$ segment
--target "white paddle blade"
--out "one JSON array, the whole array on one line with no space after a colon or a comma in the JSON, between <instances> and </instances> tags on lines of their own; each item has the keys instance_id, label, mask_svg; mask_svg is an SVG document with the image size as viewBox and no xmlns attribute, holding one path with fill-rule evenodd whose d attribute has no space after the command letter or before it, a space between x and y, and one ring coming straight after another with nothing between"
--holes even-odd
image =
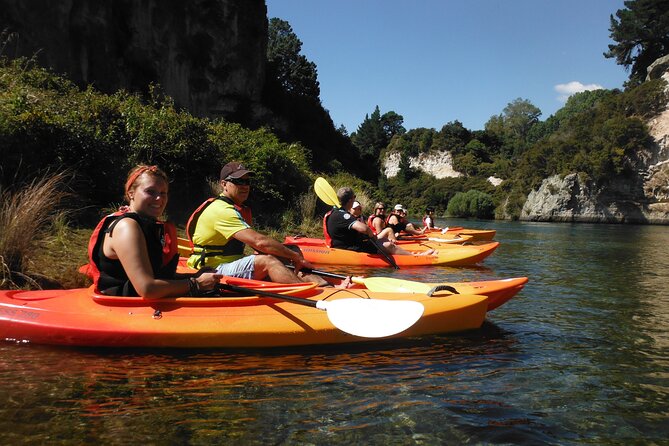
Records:
<instances>
[{"instance_id":1,"label":"white paddle blade","mask_svg":"<svg viewBox=\"0 0 669 446\"><path fill-rule=\"evenodd\" d=\"M317 308L325 310L331 323L340 330L359 337L378 338L389 336L405 331L419 320L423 313L424 307L421 303L413 301L397 301L373 299L348 298L329 301L318 301Z\"/></svg>"}]
</instances>

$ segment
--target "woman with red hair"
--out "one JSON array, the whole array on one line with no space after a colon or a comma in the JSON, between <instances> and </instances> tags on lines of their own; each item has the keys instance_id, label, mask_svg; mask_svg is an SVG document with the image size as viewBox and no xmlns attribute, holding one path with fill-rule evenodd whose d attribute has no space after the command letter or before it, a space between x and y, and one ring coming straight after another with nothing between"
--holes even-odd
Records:
<instances>
[{"instance_id":1,"label":"woman with red hair","mask_svg":"<svg viewBox=\"0 0 669 446\"><path fill-rule=\"evenodd\" d=\"M203 270L193 275L179 275L175 272L179 257L177 252L176 230L173 224L160 220L168 202L169 182L166 174L156 166L140 165L130 171L125 186L125 199L129 203L117 212L103 218L94 231L89 244L89 271L94 281L97 291L107 295L140 296L151 298L175 296L198 295L214 289L222 276Z\"/></svg>"}]
</instances>

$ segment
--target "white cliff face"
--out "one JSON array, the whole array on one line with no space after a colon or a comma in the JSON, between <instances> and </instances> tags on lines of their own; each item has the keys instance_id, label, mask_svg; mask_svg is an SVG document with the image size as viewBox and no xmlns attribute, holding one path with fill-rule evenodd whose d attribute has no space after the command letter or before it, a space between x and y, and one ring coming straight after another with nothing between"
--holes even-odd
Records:
<instances>
[{"instance_id":1,"label":"white cliff face","mask_svg":"<svg viewBox=\"0 0 669 446\"><path fill-rule=\"evenodd\" d=\"M453 161L450 152L446 151L436 151L438 152L422 153L417 157L410 159L410 167L421 170L439 179L451 177L459 177L464 175L453 168ZM401 156L399 152L394 152L389 154L383 162L383 169L384 175L388 178L394 177L399 173L400 167L399 167Z\"/></svg>"}]
</instances>

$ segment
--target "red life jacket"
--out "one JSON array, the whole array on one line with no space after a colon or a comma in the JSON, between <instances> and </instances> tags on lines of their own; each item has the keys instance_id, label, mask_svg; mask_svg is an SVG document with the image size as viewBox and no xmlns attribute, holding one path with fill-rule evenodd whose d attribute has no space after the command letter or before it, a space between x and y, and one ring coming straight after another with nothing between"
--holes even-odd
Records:
<instances>
[{"instance_id":1,"label":"red life jacket","mask_svg":"<svg viewBox=\"0 0 669 446\"><path fill-rule=\"evenodd\" d=\"M327 229L327 221L332 212L337 208L332 207L334 208L331 209L324 215L323 220L323 232L325 240L326 246L331 247L332 240L329 233Z\"/></svg>"},{"instance_id":2,"label":"red life jacket","mask_svg":"<svg viewBox=\"0 0 669 446\"><path fill-rule=\"evenodd\" d=\"M199 218L205 209L216 200L221 200L235 207L246 223L250 226L252 225L252 213L250 207L236 204L230 199L224 196L218 196L209 198L204 202L191 214L186 225L186 233L194 254L201 254L196 265L198 268L205 265L206 257L220 256L239 255L243 254L245 244L240 241L235 239L230 240L224 245L202 245L194 244L193 239L193 235Z\"/></svg>"},{"instance_id":3,"label":"red life jacket","mask_svg":"<svg viewBox=\"0 0 669 446\"><path fill-rule=\"evenodd\" d=\"M373 222L375 218L379 218L383 220L385 222L383 219L383 217L375 215L370 215L368 218L367 222L368 228L369 226L374 234L374 235L378 235L378 233L376 229L373 224Z\"/></svg>"},{"instance_id":4,"label":"red life jacket","mask_svg":"<svg viewBox=\"0 0 669 446\"><path fill-rule=\"evenodd\" d=\"M80 270L93 280L96 289L97 291L101 275L100 266L100 258L99 253L104 240L104 236L108 229L121 217L132 218L138 222L143 232L148 245L148 237L151 235L147 233L145 225L140 221L140 217L136 213L123 210L110 214L101 219L94 230L89 240L88 249L89 262L85 270ZM167 275L173 270L172 275L176 270L176 265L178 261L178 252L176 227L170 222L165 222L157 221L155 222L162 234L160 242L162 246L162 254L159 262L155 261L155 266L152 255L152 266L154 270L154 274Z\"/></svg>"}]
</instances>

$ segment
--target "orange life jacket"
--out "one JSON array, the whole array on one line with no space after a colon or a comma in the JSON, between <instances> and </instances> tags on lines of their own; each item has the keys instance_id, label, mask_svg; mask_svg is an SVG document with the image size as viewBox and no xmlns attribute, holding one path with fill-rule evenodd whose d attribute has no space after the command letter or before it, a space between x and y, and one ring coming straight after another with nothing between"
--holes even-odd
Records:
<instances>
[{"instance_id":1,"label":"orange life jacket","mask_svg":"<svg viewBox=\"0 0 669 446\"><path fill-rule=\"evenodd\" d=\"M246 223L250 226L252 225L252 213L250 207L236 204L229 198L224 196L218 196L209 198L204 202L191 214L186 225L186 234L194 254L201 254L196 265L198 268L205 265L206 257L220 256L239 255L243 254L245 244L236 239L231 239L224 245L204 245L194 244L193 240L193 236L199 217L208 206L216 200L221 200L235 207Z\"/></svg>"}]
</instances>

